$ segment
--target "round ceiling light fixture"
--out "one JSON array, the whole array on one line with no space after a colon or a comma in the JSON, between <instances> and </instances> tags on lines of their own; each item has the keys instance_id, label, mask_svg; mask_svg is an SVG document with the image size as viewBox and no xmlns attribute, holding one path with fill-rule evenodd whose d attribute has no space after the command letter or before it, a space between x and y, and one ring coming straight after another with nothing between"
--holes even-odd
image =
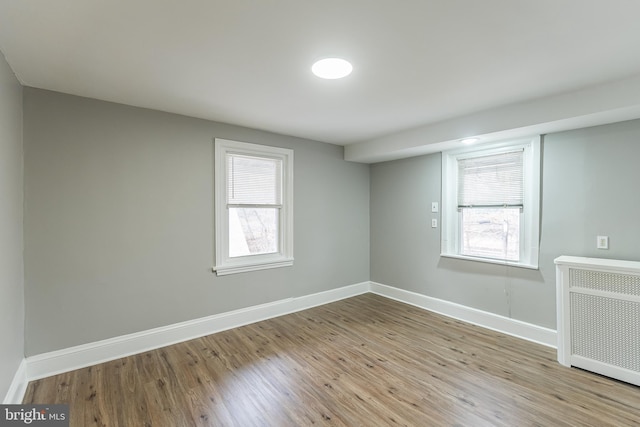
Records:
<instances>
[{"instance_id":1,"label":"round ceiling light fixture","mask_svg":"<svg viewBox=\"0 0 640 427\"><path fill-rule=\"evenodd\" d=\"M348 76L354 70L350 62L340 58L325 58L314 63L311 68L313 73L317 76L324 79L339 79Z\"/></svg>"},{"instance_id":2,"label":"round ceiling light fixture","mask_svg":"<svg viewBox=\"0 0 640 427\"><path fill-rule=\"evenodd\" d=\"M479 141L479 138L473 137L469 138L466 138L459 141L462 143L468 145L473 144Z\"/></svg>"}]
</instances>

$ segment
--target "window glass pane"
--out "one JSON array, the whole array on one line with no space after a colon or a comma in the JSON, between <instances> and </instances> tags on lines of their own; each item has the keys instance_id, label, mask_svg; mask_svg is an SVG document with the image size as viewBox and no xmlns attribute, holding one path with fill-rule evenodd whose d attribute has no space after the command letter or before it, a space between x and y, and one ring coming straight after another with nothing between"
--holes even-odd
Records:
<instances>
[{"instance_id":1,"label":"window glass pane","mask_svg":"<svg viewBox=\"0 0 640 427\"><path fill-rule=\"evenodd\" d=\"M281 204L282 161L278 159L232 154L228 154L227 159L227 199L229 204Z\"/></svg>"},{"instance_id":2,"label":"window glass pane","mask_svg":"<svg viewBox=\"0 0 640 427\"><path fill-rule=\"evenodd\" d=\"M273 253L278 253L278 240L279 208L229 208L229 257L235 257Z\"/></svg>"},{"instance_id":3,"label":"window glass pane","mask_svg":"<svg viewBox=\"0 0 640 427\"><path fill-rule=\"evenodd\" d=\"M520 255L520 208L461 208L461 253L465 255L513 261L519 261Z\"/></svg>"}]
</instances>

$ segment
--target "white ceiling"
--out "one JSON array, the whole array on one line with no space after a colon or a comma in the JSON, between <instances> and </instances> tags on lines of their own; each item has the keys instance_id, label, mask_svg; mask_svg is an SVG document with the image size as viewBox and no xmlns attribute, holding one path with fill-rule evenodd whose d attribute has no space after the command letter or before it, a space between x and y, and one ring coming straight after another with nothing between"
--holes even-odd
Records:
<instances>
[{"instance_id":1,"label":"white ceiling","mask_svg":"<svg viewBox=\"0 0 640 427\"><path fill-rule=\"evenodd\" d=\"M0 0L0 48L20 81L24 85L245 126L342 145L383 141L391 134L513 104L524 103L640 74L640 0L297 0ZM309 68L316 59L336 55L352 61L354 72L343 80L324 81L312 75Z\"/></svg>"}]
</instances>

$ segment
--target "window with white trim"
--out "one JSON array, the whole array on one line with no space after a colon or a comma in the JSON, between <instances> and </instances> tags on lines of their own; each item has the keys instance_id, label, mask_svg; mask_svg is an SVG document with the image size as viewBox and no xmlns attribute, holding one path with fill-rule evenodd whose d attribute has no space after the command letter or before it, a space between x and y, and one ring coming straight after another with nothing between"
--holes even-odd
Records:
<instances>
[{"instance_id":1,"label":"window with white trim","mask_svg":"<svg viewBox=\"0 0 640 427\"><path fill-rule=\"evenodd\" d=\"M262 269L289 266L293 264L293 150L221 139L215 139L215 225L216 257L214 269L218 275L222 275Z\"/></svg>"},{"instance_id":2,"label":"window with white trim","mask_svg":"<svg viewBox=\"0 0 640 427\"><path fill-rule=\"evenodd\" d=\"M531 139L451 151L442 153L442 256L460 258L532 268L538 268L540 172L540 136Z\"/></svg>"}]
</instances>

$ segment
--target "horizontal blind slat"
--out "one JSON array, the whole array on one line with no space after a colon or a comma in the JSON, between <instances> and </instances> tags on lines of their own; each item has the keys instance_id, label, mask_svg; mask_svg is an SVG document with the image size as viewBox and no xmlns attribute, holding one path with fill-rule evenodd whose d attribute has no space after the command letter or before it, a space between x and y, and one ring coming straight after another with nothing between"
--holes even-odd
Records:
<instances>
[{"instance_id":1,"label":"horizontal blind slat","mask_svg":"<svg viewBox=\"0 0 640 427\"><path fill-rule=\"evenodd\" d=\"M282 163L280 159L233 154L227 154L227 203L235 205L280 205L282 201Z\"/></svg>"},{"instance_id":2,"label":"horizontal blind slat","mask_svg":"<svg viewBox=\"0 0 640 427\"><path fill-rule=\"evenodd\" d=\"M458 160L458 207L481 206L522 206L524 195L523 150Z\"/></svg>"}]
</instances>

